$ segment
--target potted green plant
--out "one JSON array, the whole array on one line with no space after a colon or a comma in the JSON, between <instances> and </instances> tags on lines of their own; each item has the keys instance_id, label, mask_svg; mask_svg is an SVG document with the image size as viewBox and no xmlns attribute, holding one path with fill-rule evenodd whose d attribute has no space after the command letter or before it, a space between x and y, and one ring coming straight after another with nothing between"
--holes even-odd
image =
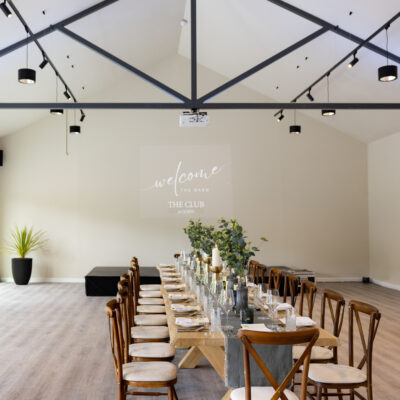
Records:
<instances>
[{"instance_id":1,"label":"potted green plant","mask_svg":"<svg viewBox=\"0 0 400 400\"><path fill-rule=\"evenodd\" d=\"M32 258L25 257L28 253L42 248L47 241L44 231L40 231L34 232L32 227L30 228L26 227L26 226L21 229L16 226L15 228L10 231L10 236L2 250L8 253L17 254L21 257L12 259L12 272L14 280L17 285L24 285L28 284L31 276L32 268Z\"/></svg>"},{"instance_id":2,"label":"potted green plant","mask_svg":"<svg viewBox=\"0 0 400 400\"><path fill-rule=\"evenodd\" d=\"M201 259L202 240L203 232L203 225L199 218L195 220L190 219L189 222L188 226L184 228L184 232L187 234L192 246L194 254L196 258Z\"/></svg>"}]
</instances>

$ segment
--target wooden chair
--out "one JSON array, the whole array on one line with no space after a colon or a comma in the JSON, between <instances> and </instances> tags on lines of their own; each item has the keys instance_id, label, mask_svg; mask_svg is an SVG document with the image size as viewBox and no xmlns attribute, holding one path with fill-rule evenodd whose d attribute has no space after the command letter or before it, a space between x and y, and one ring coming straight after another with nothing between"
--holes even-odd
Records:
<instances>
[{"instance_id":1,"label":"wooden chair","mask_svg":"<svg viewBox=\"0 0 400 400\"><path fill-rule=\"evenodd\" d=\"M255 284L257 284L264 283L266 268L266 266L262 264L255 260L251 260L249 261L248 270L248 275L252 280Z\"/></svg>"},{"instance_id":2,"label":"wooden chair","mask_svg":"<svg viewBox=\"0 0 400 400\"><path fill-rule=\"evenodd\" d=\"M281 269L277 268L270 268L269 273L268 289L277 289L279 292L280 288L283 275L283 271Z\"/></svg>"},{"instance_id":3,"label":"wooden chair","mask_svg":"<svg viewBox=\"0 0 400 400\"><path fill-rule=\"evenodd\" d=\"M287 299L290 295L290 303L294 308L296 303L297 298L298 288L300 281L299 277L295 275L286 273L284 276L284 285L283 302L286 303Z\"/></svg>"},{"instance_id":4,"label":"wooden chair","mask_svg":"<svg viewBox=\"0 0 400 400\"><path fill-rule=\"evenodd\" d=\"M119 303L115 300L112 300L106 304L106 313L109 318L109 330L111 347L118 387L118 400L125 400L127 395L131 395L138 396L143 395L150 396L168 395L168 400L178 400L174 386L177 381L177 370L174 364L170 362L162 361L140 362L136 361L132 362L125 362L124 353L124 344L123 346L124 336L122 326L122 317ZM167 388L168 393L153 392L129 391L129 387L140 388Z\"/></svg>"},{"instance_id":5,"label":"wooden chair","mask_svg":"<svg viewBox=\"0 0 400 400\"><path fill-rule=\"evenodd\" d=\"M161 285L159 284L140 284L140 273L139 269L140 269L139 265L138 260L136 257L132 257L132 259L130 265L132 267L134 267L138 269L138 281L140 285L139 286L140 291L158 291L161 289ZM162 296L158 296L156 297L160 297Z\"/></svg>"},{"instance_id":6,"label":"wooden chair","mask_svg":"<svg viewBox=\"0 0 400 400\"><path fill-rule=\"evenodd\" d=\"M136 268L138 267L134 266L136 267L130 267L128 274L130 275L131 279L132 292L134 293L136 297L136 301L137 305L164 305L165 303L163 298L161 297L139 297L140 285L139 288L134 288L133 285L133 276L136 276ZM137 277L135 282L138 280Z\"/></svg>"},{"instance_id":7,"label":"wooden chair","mask_svg":"<svg viewBox=\"0 0 400 400\"><path fill-rule=\"evenodd\" d=\"M303 365L302 384L300 394L300 400L306 400L307 388L307 374L309 367L310 355L311 349L320 334L318 328L309 328L293 332L261 332L246 330L239 330L237 336L242 341L243 349L245 387L233 390L230 395L231 400L251 400L253 396L256 399L279 399L284 400L297 398L295 394L287 388L297 370ZM291 345L300 343L307 343L306 347L303 353L294 365L288 374L280 384L275 379L256 351L252 344L263 345ZM271 386L251 387L250 361L249 354L250 354L267 379Z\"/></svg>"},{"instance_id":8,"label":"wooden chair","mask_svg":"<svg viewBox=\"0 0 400 400\"><path fill-rule=\"evenodd\" d=\"M315 283L304 279L301 283L300 296L299 315L304 317L305 313L305 302L307 305L307 311L308 309L307 317L312 318L314 304L315 302L317 287Z\"/></svg>"},{"instance_id":9,"label":"wooden chair","mask_svg":"<svg viewBox=\"0 0 400 400\"><path fill-rule=\"evenodd\" d=\"M126 316L128 323L130 327L130 335L132 339L132 343L162 342L169 342L169 331L167 326L153 325L142 325L138 326L134 323L136 322L135 315L132 315L132 311L129 305L129 299L128 290L124 288L118 291L117 298L117 302L121 304L121 308Z\"/></svg>"},{"instance_id":10,"label":"wooden chair","mask_svg":"<svg viewBox=\"0 0 400 400\"><path fill-rule=\"evenodd\" d=\"M349 303L349 365L333 364L319 364L317 363L310 365L308 377L310 383L316 386L317 390L316 397L318 400L322 398L335 395L341 397L348 394L352 400L356 397L366 400L356 389L360 387L365 387L367 391L367 400L373 400L372 381L372 359L373 345L379 324L381 315L376 307L359 301L351 300ZM355 367L354 346L354 334L355 328L354 319L359 332L363 353L358 363ZM367 339L365 338L361 316L368 319L368 335ZM329 389L337 389L338 393L325 393ZM344 393L341 391L348 389L350 393ZM365 365L366 371L362 370ZM309 394L314 399L314 395Z\"/></svg>"}]
</instances>

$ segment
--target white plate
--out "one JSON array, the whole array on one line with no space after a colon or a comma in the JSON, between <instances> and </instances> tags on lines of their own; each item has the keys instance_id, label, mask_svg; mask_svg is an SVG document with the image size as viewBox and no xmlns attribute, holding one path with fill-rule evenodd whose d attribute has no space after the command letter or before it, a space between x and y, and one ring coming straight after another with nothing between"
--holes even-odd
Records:
<instances>
[{"instance_id":1,"label":"white plate","mask_svg":"<svg viewBox=\"0 0 400 400\"><path fill-rule=\"evenodd\" d=\"M170 291L177 291L184 290L185 288L185 284L165 284L164 286L165 290Z\"/></svg>"},{"instance_id":2,"label":"white plate","mask_svg":"<svg viewBox=\"0 0 400 400\"><path fill-rule=\"evenodd\" d=\"M311 318L302 316L298 316L297 318L296 316L296 328L307 327L313 326L316 325L315 320L314 322ZM285 318L281 318L280 320L284 325L286 322Z\"/></svg>"},{"instance_id":3,"label":"white plate","mask_svg":"<svg viewBox=\"0 0 400 400\"><path fill-rule=\"evenodd\" d=\"M202 325L208 324L209 321L207 317L201 318L192 318L182 317L178 317L175 319L175 323L177 326L184 327L193 327L204 326Z\"/></svg>"},{"instance_id":4,"label":"white plate","mask_svg":"<svg viewBox=\"0 0 400 400\"><path fill-rule=\"evenodd\" d=\"M183 312L188 313L186 312L200 311L201 309L199 305L191 305L177 304L173 304L172 303L171 308L173 311L182 313Z\"/></svg>"},{"instance_id":5,"label":"white plate","mask_svg":"<svg viewBox=\"0 0 400 400\"><path fill-rule=\"evenodd\" d=\"M260 323L258 324L241 324L242 329L254 331L267 332L272 332L272 330L266 327L265 324Z\"/></svg>"},{"instance_id":6,"label":"white plate","mask_svg":"<svg viewBox=\"0 0 400 400\"><path fill-rule=\"evenodd\" d=\"M277 311L284 311L291 308L292 306L288 303L282 303L277 306Z\"/></svg>"}]
</instances>

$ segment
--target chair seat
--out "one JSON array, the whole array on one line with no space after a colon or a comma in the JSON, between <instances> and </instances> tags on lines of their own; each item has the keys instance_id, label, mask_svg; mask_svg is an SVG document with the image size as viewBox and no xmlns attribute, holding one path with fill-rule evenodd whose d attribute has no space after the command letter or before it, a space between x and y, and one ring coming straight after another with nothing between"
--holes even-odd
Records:
<instances>
[{"instance_id":1,"label":"chair seat","mask_svg":"<svg viewBox=\"0 0 400 400\"><path fill-rule=\"evenodd\" d=\"M329 364L317 364L313 363L315 364L310 364L308 376L311 379L316 382L322 383L335 384L357 384L365 382L367 380L367 376L364 372L357 368L345 365Z\"/></svg>"},{"instance_id":2,"label":"chair seat","mask_svg":"<svg viewBox=\"0 0 400 400\"><path fill-rule=\"evenodd\" d=\"M139 298L138 301L139 305L164 305L165 303L163 299L164 298Z\"/></svg>"},{"instance_id":3,"label":"chair seat","mask_svg":"<svg viewBox=\"0 0 400 400\"><path fill-rule=\"evenodd\" d=\"M157 305L141 305L137 307L137 311L138 313L153 314L161 314L166 312L165 306Z\"/></svg>"},{"instance_id":4,"label":"chair seat","mask_svg":"<svg viewBox=\"0 0 400 400\"><path fill-rule=\"evenodd\" d=\"M129 355L134 357L151 358L164 358L173 357L175 354L175 350L174 346L173 346L168 343L158 343L155 342L151 343L137 343L129 345Z\"/></svg>"},{"instance_id":5,"label":"chair seat","mask_svg":"<svg viewBox=\"0 0 400 400\"><path fill-rule=\"evenodd\" d=\"M177 376L177 370L175 365L169 362L155 362L134 362L123 364L123 379L128 381L141 382L163 382L175 380Z\"/></svg>"},{"instance_id":6,"label":"chair seat","mask_svg":"<svg viewBox=\"0 0 400 400\"><path fill-rule=\"evenodd\" d=\"M135 325L141 325L154 326L167 325L167 318L165 314L152 314L150 315L136 315L134 318Z\"/></svg>"},{"instance_id":7,"label":"chair seat","mask_svg":"<svg viewBox=\"0 0 400 400\"><path fill-rule=\"evenodd\" d=\"M162 297L161 291L157 290L159 291L147 290L149 291L144 290L146 291L139 291L139 297L153 298Z\"/></svg>"},{"instance_id":8,"label":"chair seat","mask_svg":"<svg viewBox=\"0 0 400 400\"><path fill-rule=\"evenodd\" d=\"M168 327L164 326L136 326L131 328L131 337L134 339L165 339L169 337L169 332Z\"/></svg>"},{"instance_id":9,"label":"chair seat","mask_svg":"<svg viewBox=\"0 0 400 400\"><path fill-rule=\"evenodd\" d=\"M312 347L311 356L311 361L314 360L328 360L333 358L333 350L325 347L318 346L314 346ZM294 346L293 347L293 358L298 360L303 353L306 347L301 345L296 345Z\"/></svg>"},{"instance_id":10,"label":"chair seat","mask_svg":"<svg viewBox=\"0 0 400 400\"><path fill-rule=\"evenodd\" d=\"M275 392L275 390L271 387L251 387L251 400L267 400L271 399ZM230 400L245 400L245 388L241 387L232 391L230 395ZM291 391L287 389L283 392L289 400L299 400L296 394Z\"/></svg>"},{"instance_id":11,"label":"chair seat","mask_svg":"<svg viewBox=\"0 0 400 400\"><path fill-rule=\"evenodd\" d=\"M143 291L160 291L161 287L161 285L159 284L143 284L145 285L140 285L140 290Z\"/></svg>"}]
</instances>

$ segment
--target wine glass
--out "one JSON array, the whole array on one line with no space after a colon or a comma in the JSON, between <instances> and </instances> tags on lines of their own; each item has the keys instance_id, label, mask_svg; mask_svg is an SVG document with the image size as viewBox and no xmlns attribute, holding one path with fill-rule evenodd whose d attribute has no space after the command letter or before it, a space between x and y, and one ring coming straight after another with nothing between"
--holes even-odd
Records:
<instances>
[{"instance_id":1,"label":"wine glass","mask_svg":"<svg viewBox=\"0 0 400 400\"><path fill-rule=\"evenodd\" d=\"M275 289L268 289L266 299L266 305L267 305L270 317L273 322L276 321L277 317L277 308L280 302L279 290Z\"/></svg>"}]
</instances>

